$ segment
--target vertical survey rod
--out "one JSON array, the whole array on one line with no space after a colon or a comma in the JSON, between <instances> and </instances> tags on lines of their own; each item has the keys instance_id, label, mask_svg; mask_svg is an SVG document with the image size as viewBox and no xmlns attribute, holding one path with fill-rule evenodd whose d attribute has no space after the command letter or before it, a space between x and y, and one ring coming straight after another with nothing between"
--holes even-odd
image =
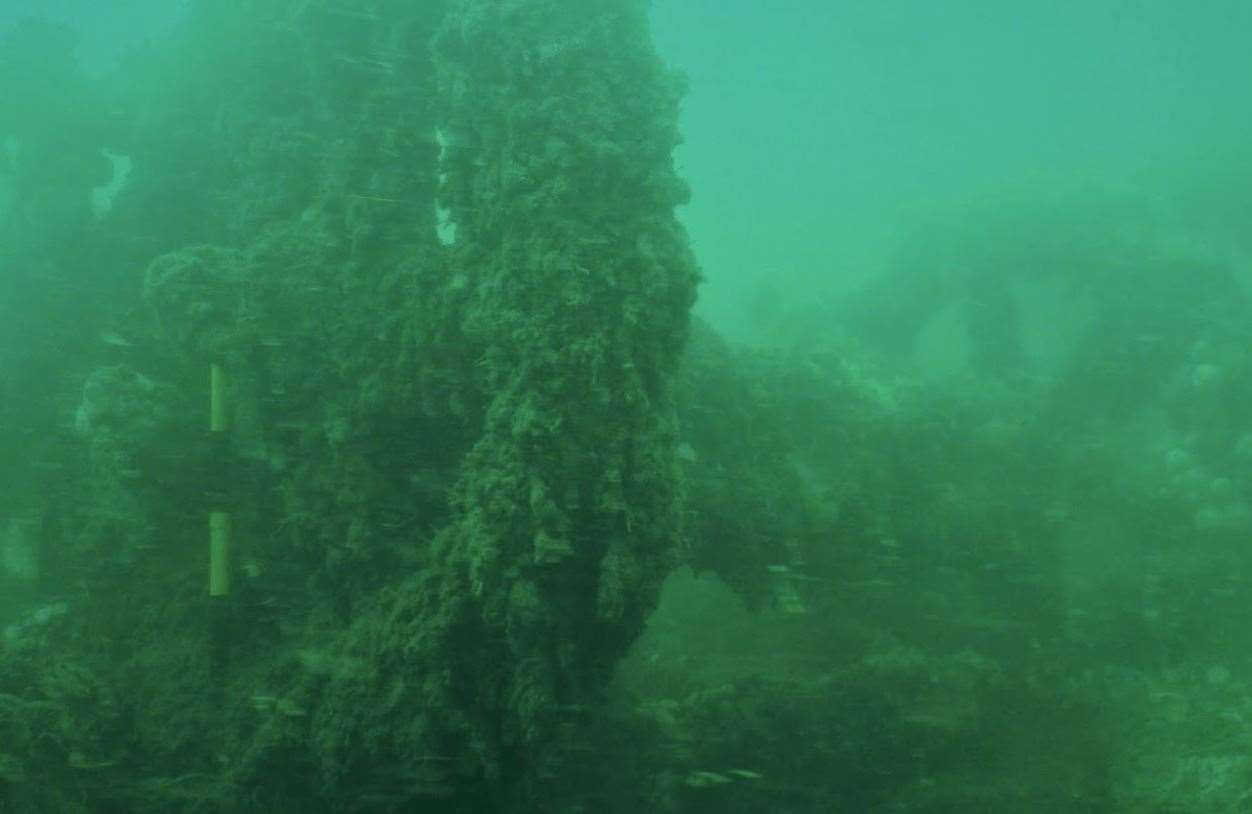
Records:
<instances>
[{"instance_id":1,"label":"vertical survey rod","mask_svg":"<svg viewBox=\"0 0 1252 814\"><path fill-rule=\"evenodd\" d=\"M229 622L231 515L226 509L224 497L215 487L212 492L209 516L209 569L208 580L210 604L210 636L215 670L224 668L229 645ZM210 369L210 420L211 448L219 453L212 466L222 466L221 452L226 450L228 417L226 376L222 367L214 362Z\"/></svg>"}]
</instances>

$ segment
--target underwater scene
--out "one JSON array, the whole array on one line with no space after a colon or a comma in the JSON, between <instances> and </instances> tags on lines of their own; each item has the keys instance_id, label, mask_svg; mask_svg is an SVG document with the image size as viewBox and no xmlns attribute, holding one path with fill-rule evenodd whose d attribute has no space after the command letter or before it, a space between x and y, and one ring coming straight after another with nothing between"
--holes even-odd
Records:
<instances>
[{"instance_id":1,"label":"underwater scene","mask_svg":"<svg viewBox=\"0 0 1252 814\"><path fill-rule=\"evenodd\" d=\"M1252 4L1228 0L895 0L184 0L10 0L0 7L0 814L1228 814L1252 810Z\"/></svg>"}]
</instances>

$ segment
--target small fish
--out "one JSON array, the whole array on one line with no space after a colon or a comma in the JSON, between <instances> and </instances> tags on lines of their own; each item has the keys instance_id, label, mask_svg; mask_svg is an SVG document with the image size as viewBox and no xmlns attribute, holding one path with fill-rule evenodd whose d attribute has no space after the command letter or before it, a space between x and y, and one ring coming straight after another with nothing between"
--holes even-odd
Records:
<instances>
[{"instance_id":1,"label":"small fish","mask_svg":"<svg viewBox=\"0 0 1252 814\"><path fill-rule=\"evenodd\" d=\"M115 347L120 347L125 348L132 347L132 343L124 337L113 331L105 331L100 334L99 338L104 344Z\"/></svg>"},{"instance_id":2,"label":"small fish","mask_svg":"<svg viewBox=\"0 0 1252 814\"><path fill-rule=\"evenodd\" d=\"M759 780L763 779L763 775L754 771L743 769L732 769L727 772L727 774L746 780Z\"/></svg>"}]
</instances>

